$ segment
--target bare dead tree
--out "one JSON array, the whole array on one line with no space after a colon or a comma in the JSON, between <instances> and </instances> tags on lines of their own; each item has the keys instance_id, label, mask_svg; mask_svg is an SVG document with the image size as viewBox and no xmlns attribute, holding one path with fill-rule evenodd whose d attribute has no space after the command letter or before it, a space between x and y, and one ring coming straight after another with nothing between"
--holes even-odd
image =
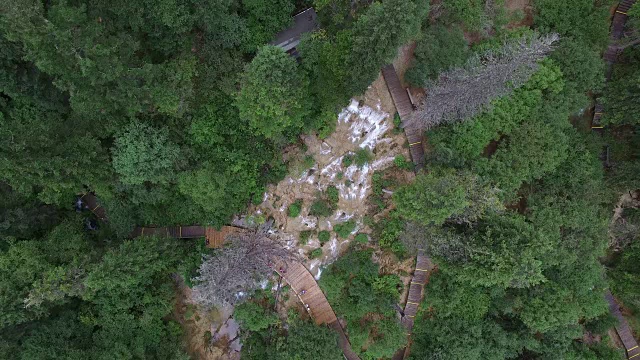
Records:
<instances>
[{"instance_id":1,"label":"bare dead tree","mask_svg":"<svg viewBox=\"0 0 640 360\"><path fill-rule=\"evenodd\" d=\"M514 41L506 43L499 51L491 51L472 57L464 67L452 69L441 74L434 84L426 84L427 96L412 117L404 126L428 129L444 123L451 123L470 118L488 107L493 99L506 95L523 85L538 68L539 61L548 55L553 48L552 44L559 40L559 34L550 34L543 36L536 35L526 36Z\"/></svg>"},{"instance_id":2,"label":"bare dead tree","mask_svg":"<svg viewBox=\"0 0 640 360\"><path fill-rule=\"evenodd\" d=\"M233 305L241 298L240 294L250 292L258 288L260 282L273 272L272 266L276 260L290 261L294 258L293 253L277 242L267 237L264 230L255 232L235 233L227 236L227 245L212 256L206 256L199 270L199 275L194 279L197 284L194 288L194 300L206 307L220 306L229 304Z\"/></svg>"},{"instance_id":3,"label":"bare dead tree","mask_svg":"<svg viewBox=\"0 0 640 360\"><path fill-rule=\"evenodd\" d=\"M626 219L620 217L610 228L610 233L611 235L609 243L610 246L616 248L623 248L640 238L640 225Z\"/></svg>"}]
</instances>

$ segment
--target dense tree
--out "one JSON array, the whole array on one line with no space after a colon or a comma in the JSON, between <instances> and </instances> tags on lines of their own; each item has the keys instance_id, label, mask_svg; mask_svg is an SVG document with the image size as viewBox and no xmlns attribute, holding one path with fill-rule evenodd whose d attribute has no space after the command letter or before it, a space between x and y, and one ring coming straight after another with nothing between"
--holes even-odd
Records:
<instances>
[{"instance_id":1,"label":"dense tree","mask_svg":"<svg viewBox=\"0 0 640 360\"><path fill-rule=\"evenodd\" d=\"M432 79L435 79L439 73L453 67L462 66L469 55L469 48L462 31L459 27L447 28L441 25L436 25L427 29L417 43L414 53L415 58L412 63L412 67L408 69L405 75L406 80L415 86L422 86Z\"/></svg>"},{"instance_id":2,"label":"dense tree","mask_svg":"<svg viewBox=\"0 0 640 360\"><path fill-rule=\"evenodd\" d=\"M387 0L383 2L375 2L360 16L355 24L350 38L351 46L347 65L350 70L347 79L347 88L350 94L362 94L378 75L379 68L395 56L397 47L405 43L418 31L424 9L418 9L416 4L412 1L400 0Z\"/></svg>"},{"instance_id":3,"label":"dense tree","mask_svg":"<svg viewBox=\"0 0 640 360\"><path fill-rule=\"evenodd\" d=\"M119 181L127 185L140 185L146 182L155 184L160 183L166 183L174 177L175 166L180 154L177 146L169 141L167 129L157 130L146 124L135 121L126 126L121 135L116 138L113 150L113 164L115 171L120 175Z\"/></svg>"},{"instance_id":4,"label":"dense tree","mask_svg":"<svg viewBox=\"0 0 640 360\"><path fill-rule=\"evenodd\" d=\"M534 20L536 25L544 32L551 31L557 32L562 36L569 36L575 39L586 42L591 46L602 49L607 42L609 25L608 6L607 2L595 2L588 0L571 0L561 3L551 0L535 0L533 3L536 10Z\"/></svg>"},{"instance_id":5,"label":"dense tree","mask_svg":"<svg viewBox=\"0 0 640 360\"><path fill-rule=\"evenodd\" d=\"M309 110L307 100L307 82L297 73L297 62L280 48L273 46L264 46L258 53L246 70L244 77L241 91L238 97L239 114L242 119L247 120L256 131L268 138L279 140L286 132L302 128L305 115Z\"/></svg>"},{"instance_id":6,"label":"dense tree","mask_svg":"<svg viewBox=\"0 0 640 360\"><path fill-rule=\"evenodd\" d=\"M1 178L15 190L25 195L30 195L33 189L37 189L39 198L44 202L61 205L83 189L82 184L94 184L107 179L105 152L95 138L81 129L73 128L75 120L67 118L66 114L22 100L10 101L2 100L0 105L0 165L3 169ZM60 127L55 123L62 119L69 119L68 127Z\"/></svg>"},{"instance_id":7,"label":"dense tree","mask_svg":"<svg viewBox=\"0 0 640 360\"><path fill-rule=\"evenodd\" d=\"M294 2L290 0L267 1L263 0L242 0L243 9L249 14L247 21L247 30L249 37L247 44L247 49L250 50L256 49L265 43L269 42L277 32L287 27L291 22L291 14L294 9Z\"/></svg>"},{"instance_id":8,"label":"dense tree","mask_svg":"<svg viewBox=\"0 0 640 360\"><path fill-rule=\"evenodd\" d=\"M413 183L401 188L394 193L394 200L398 208L398 213L407 219L427 225L442 225L448 218L461 223L474 221L486 213L500 211L502 207L495 190L483 185L478 176L468 172L457 172L452 169L437 169L425 174L419 175Z\"/></svg>"},{"instance_id":9,"label":"dense tree","mask_svg":"<svg viewBox=\"0 0 640 360\"><path fill-rule=\"evenodd\" d=\"M379 275L379 265L370 260L372 255L370 250L352 250L327 268L320 281L320 285L325 292L336 313L347 321L347 331L352 347L366 359L373 359L391 357L397 349L403 345L406 339L402 325L396 320L393 305L397 299L399 282L396 275Z\"/></svg>"},{"instance_id":10,"label":"dense tree","mask_svg":"<svg viewBox=\"0 0 640 360\"><path fill-rule=\"evenodd\" d=\"M558 40L557 34L526 36L516 41L512 41L496 52L491 51L470 58L464 67L452 69L443 73L434 84L427 89L428 94L411 120L406 124L428 129L443 123L461 121L477 114L490 105L490 102L496 98L510 94L516 89L523 85L538 68L538 62L545 57L552 50L552 44Z\"/></svg>"}]
</instances>

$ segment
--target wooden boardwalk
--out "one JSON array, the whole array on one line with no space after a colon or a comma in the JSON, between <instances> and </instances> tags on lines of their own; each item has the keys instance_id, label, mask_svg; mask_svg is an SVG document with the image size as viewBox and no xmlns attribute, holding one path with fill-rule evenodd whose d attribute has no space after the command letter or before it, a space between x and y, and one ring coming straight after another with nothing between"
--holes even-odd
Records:
<instances>
[{"instance_id":1,"label":"wooden boardwalk","mask_svg":"<svg viewBox=\"0 0 640 360\"><path fill-rule=\"evenodd\" d=\"M80 198L92 213L100 220L104 222L108 220L106 215L106 211L99 202L96 196L92 192L88 192L83 194Z\"/></svg>"},{"instance_id":2,"label":"wooden boardwalk","mask_svg":"<svg viewBox=\"0 0 640 360\"><path fill-rule=\"evenodd\" d=\"M407 123L413 112L413 106L410 98L406 90L401 84L396 71L392 64L388 64L382 68L382 73L393 100L397 111L403 123ZM421 169L424 165L423 131L412 127L405 127L404 131L408 141L411 158L417 170Z\"/></svg>"},{"instance_id":3,"label":"wooden boardwalk","mask_svg":"<svg viewBox=\"0 0 640 360\"><path fill-rule=\"evenodd\" d=\"M636 0L623 0L618 5L613 15L610 30L609 44L603 55L603 58L606 63L605 79L608 81L612 78L613 66L616 62L621 51L618 45L624 34L624 28L628 18L627 11L635 4ZM593 131L602 134L603 130L601 120L604 110L603 105L597 101L596 102L591 127Z\"/></svg>"},{"instance_id":4,"label":"wooden boardwalk","mask_svg":"<svg viewBox=\"0 0 640 360\"><path fill-rule=\"evenodd\" d=\"M419 250L416 259L416 264L409 288L407 300L404 309L404 316L400 319L406 330L409 337L407 346L403 349L399 350L393 357L392 360L401 360L408 357L410 349L410 338L414 323L414 319L418 311L419 307L424 295L424 286L427 284L430 272L434 269L434 265L428 256L424 252L424 250Z\"/></svg>"},{"instance_id":5,"label":"wooden boardwalk","mask_svg":"<svg viewBox=\"0 0 640 360\"><path fill-rule=\"evenodd\" d=\"M326 297L320 288L315 279L303 264L295 261L284 262L280 261L275 264L274 270L283 277L303 304L317 325L321 325L325 324L337 332L339 344L347 360L359 360L357 354L353 351L344 331Z\"/></svg>"},{"instance_id":6,"label":"wooden boardwalk","mask_svg":"<svg viewBox=\"0 0 640 360\"><path fill-rule=\"evenodd\" d=\"M225 240L226 236L232 233L244 231L243 229L231 226L224 226L219 230L212 227L200 226L177 226L173 227L138 227L134 229L130 235L131 238L134 238L145 235L150 236L152 235L157 236L174 238L179 239L191 239L205 237L206 246L210 248L217 248L222 246Z\"/></svg>"},{"instance_id":7,"label":"wooden boardwalk","mask_svg":"<svg viewBox=\"0 0 640 360\"><path fill-rule=\"evenodd\" d=\"M633 335L632 331L628 324L628 323L621 313L620 308L609 290L606 290L605 297L609 305L609 309L611 313L618 321L618 323L615 328L623 344L628 359L640 359L640 349L636 340Z\"/></svg>"}]
</instances>

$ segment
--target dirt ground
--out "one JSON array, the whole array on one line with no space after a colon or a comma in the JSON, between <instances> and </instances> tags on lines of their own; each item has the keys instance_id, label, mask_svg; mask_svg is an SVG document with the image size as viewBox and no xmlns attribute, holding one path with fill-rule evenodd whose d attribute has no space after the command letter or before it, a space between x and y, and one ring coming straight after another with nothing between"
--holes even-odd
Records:
<instances>
[{"instance_id":1,"label":"dirt ground","mask_svg":"<svg viewBox=\"0 0 640 360\"><path fill-rule=\"evenodd\" d=\"M521 11L524 15L523 19L517 22L513 22L508 25L507 24L507 28L514 28L524 26L531 26L533 23L533 19L534 11L533 7L530 3L530 0L506 0L505 7L507 8L508 14L513 15L517 11Z\"/></svg>"}]
</instances>

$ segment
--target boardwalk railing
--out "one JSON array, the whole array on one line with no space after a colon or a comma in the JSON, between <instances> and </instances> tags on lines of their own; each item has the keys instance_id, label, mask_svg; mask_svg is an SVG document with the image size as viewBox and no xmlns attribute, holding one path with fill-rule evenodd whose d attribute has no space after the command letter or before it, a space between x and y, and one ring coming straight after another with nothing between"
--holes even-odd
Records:
<instances>
[{"instance_id":1,"label":"boardwalk railing","mask_svg":"<svg viewBox=\"0 0 640 360\"><path fill-rule=\"evenodd\" d=\"M608 289L605 294L605 298L609 304L609 309L611 313L618 321L618 323L615 327L616 331L622 342L626 352L628 359L640 359L640 349L626 320L623 316L618 305L610 291Z\"/></svg>"},{"instance_id":2,"label":"boardwalk railing","mask_svg":"<svg viewBox=\"0 0 640 360\"><path fill-rule=\"evenodd\" d=\"M403 123L407 123L413 112L413 106L410 98L407 92L402 86L395 69L393 65L389 64L382 68L382 73L395 105L397 111ZM424 150L422 142L423 141L422 130L407 126L403 129L409 143L409 148L412 160L417 170L423 167L424 163Z\"/></svg>"}]
</instances>

